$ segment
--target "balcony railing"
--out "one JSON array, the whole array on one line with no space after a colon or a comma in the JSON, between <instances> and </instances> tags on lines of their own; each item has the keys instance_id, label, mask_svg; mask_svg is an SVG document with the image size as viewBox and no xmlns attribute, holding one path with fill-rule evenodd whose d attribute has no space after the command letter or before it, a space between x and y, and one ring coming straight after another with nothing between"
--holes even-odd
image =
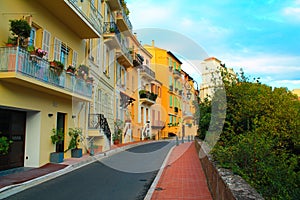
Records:
<instances>
[{"instance_id":1,"label":"balcony railing","mask_svg":"<svg viewBox=\"0 0 300 200\"><path fill-rule=\"evenodd\" d=\"M157 98L157 94L144 90L140 90L139 92L139 96L141 100L145 102L145 103L154 104Z\"/></svg>"},{"instance_id":2,"label":"balcony railing","mask_svg":"<svg viewBox=\"0 0 300 200\"><path fill-rule=\"evenodd\" d=\"M125 22L127 26L129 31L131 32L132 30L132 25L130 21L123 8L122 9L121 11L117 11L116 14L117 14L117 18L123 18L123 19ZM125 27L124 30L126 30Z\"/></svg>"},{"instance_id":3,"label":"balcony railing","mask_svg":"<svg viewBox=\"0 0 300 200\"><path fill-rule=\"evenodd\" d=\"M102 29L101 26L103 19L102 15L100 13L90 1L87 1L89 5L84 9L78 5L78 0L68 0L74 7L78 12L80 12L83 17L88 20L91 25L100 33L102 33Z\"/></svg>"},{"instance_id":4,"label":"balcony railing","mask_svg":"<svg viewBox=\"0 0 300 200\"><path fill-rule=\"evenodd\" d=\"M119 30L115 22L104 22L103 33L106 34L115 34L115 35L117 38L119 43L121 44L121 35Z\"/></svg>"},{"instance_id":5,"label":"balcony railing","mask_svg":"<svg viewBox=\"0 0 300 200\"><path fill-rule=\"evenodd\" d=\"M141 65L140 70L141 73L145 73L146 74L152 78L155 79L155 72L149 68L149 67L145 65Z\"/></svg>"},{"instance_id":6,"label":"balcony railing","mask_svg":"<svg viewBox=\"0 0 300 200\"><path fill-rule=\"evenodd\" d=\"M45 83L52 86L56 86L58 89L62 89L69 92L81 95L85 97L91 98L92 94L92 86L90 83L86 83L83 79L80 79L72 75L63 72L58 76L55 71L49 68L49 63L47 60L40 58L36 56L31 56L27 50L17 47L0 47L0 73L7 72L15 72L22 75L33 79L38 81L42 84Z\"/></svg>"},{"instance_id":7,"label":"balcony railing","mask_svg":"<svg viewBox=\"0 0 300 200\"><path fill-rule=\"evenodd\" d=\"M139 54L134 52L132 53L133 59L133 65L136 67L142 65L144 60L143 56L142 56Z\"/></svg>"},{"instance_id":8,"label":"balcony railing","mask_svg":"<svg viewBox=\"0 0 300 200\"><path fill-rule=\"evenodd\" d=\"M176 69L174 71L173 69L173 74L174 78L178 79L179 77L180 79L181 75L180 70Z\"/></svg>"},{"instance_id":9,"label":"balcony railing","mask_svg":"<svg viewBox=\"0 0 300 200\"><path fill-rule=\"evenodd\" d=\"M91 130L98 130L102 129L102 130L107 137L108 138L110 139L111 135L110 127L109 126L107 120L103 114L89 114L88 119L88 129Z\"/></svg>"}]
</instances>

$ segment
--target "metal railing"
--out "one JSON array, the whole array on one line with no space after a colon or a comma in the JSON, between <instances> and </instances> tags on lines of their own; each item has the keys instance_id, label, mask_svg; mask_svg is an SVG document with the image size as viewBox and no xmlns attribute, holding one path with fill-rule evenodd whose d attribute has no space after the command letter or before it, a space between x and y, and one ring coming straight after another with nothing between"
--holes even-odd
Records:
<instances>
[{"instance_id":1,"label":"metal railing","mask_svg":"<svg viewBox=\"0 0 300 200\"><path fill-rule=\"evenodd\" d=\"M145 65L141 65L140 72L146 73L147 74L153 78L155 79L155 72L149 68L149 67Z\"/></svg>"},{"instance_id":2,"label":"metal railing","mask_svg":"<svg viewBox=\"0 0 300 200\"><path fill-rule=\"evenodd\" d=\"M117 38L119 43L121 44L121 37L120 32L115 22L104 22L103 33L106 34L115 33L115 34Z\"/></svg>"},{"instance_id":3,"label":"metal railing","mask_svg":"<svg viewBox=\"0 0 300 200\"><path fill-rule=\"evenodd\" d=\"M121 11L117 11L117 15L118 17L122 17L126 23L130 31L132 31L132 25L130 21L123 8L122 9Z\"/></svg>"},{"instance_id":4,"label":"metal railing","mask_svg":"<svg viewBox=\"0 0 300 200\"><path fill-rule=\"evenodd\" d=\"M37 56L33 56L27 51L19 47L0 47L0 72L15 72L34 79L47 84L56 86L61 89L81 95L86 97L91 98L92 94L92 86L90 83L86 83L83 79L77 78L76 76L69 74L64 71L59 75L53 70L49 66L49 62L46 60Z\"/></svg>"},{"instance_id":5,"label":"metal railing","mask_svg":"<svg viewBox=\"0 0 300 200\"><path fill-rule=\"evenodd\" d=\"M102 29L101 26L103 19L102 15L101 14L89 0L88 3L89 4L86 9L84 9L78 5L78 0L68 0L73 6L93 27L100 33L102 33Z\"/></svg>"}]
</instances>

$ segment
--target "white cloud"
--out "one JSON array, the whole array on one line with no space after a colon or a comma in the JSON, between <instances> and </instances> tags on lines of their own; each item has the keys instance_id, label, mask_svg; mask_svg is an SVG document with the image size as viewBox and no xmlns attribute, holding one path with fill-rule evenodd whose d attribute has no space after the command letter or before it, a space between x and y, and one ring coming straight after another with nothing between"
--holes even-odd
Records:
<instances>
[{"instance_id":1,"label":"white cloud","mask_svg":"<svg viewBox=\"0 0 300 200\"><path fill-rule=\"evenodd\" d=\"M269 55L254 55L250 57L234 56L230 56L223 60L228 67L233 67L237 73L241 67L245 71L246 75L250 75L252 78L256 77L260 77L262 82L272 86L281 87L288 87L290 90L296 87L300 87L300 56L273 55L267 54Z\"/></svg>"},{"instance_id":2,"label":"white cloud","mask_svg":"<svg viewBox=\"0 0 300 200\"><path fill-rule=\"evenodd\" d=\"M295 20L300 21L300 7L287 7L283 9L283 14L291 19Z\"/></svg>"}]
</instances>

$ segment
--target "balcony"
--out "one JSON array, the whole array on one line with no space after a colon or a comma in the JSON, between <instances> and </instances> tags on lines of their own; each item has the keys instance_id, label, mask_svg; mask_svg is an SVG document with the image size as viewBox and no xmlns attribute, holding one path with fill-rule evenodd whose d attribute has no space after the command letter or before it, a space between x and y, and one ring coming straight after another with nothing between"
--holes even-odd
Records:
<instances>
[{"instance_id":1,"label":"balcony","mask_svg":"<svg viewBox=\"0 0 300 200\"><path fill-rule=\"evenodd\" d=\"M173 75L174 79L177 79L181 78L181 74L180 70L176 69L174 70L173 71Z\"/></svg>"},{"instance_id":2,"label":"balcony","mask_svg":"<svg viewBox=\"0 0 300 200\"><path fill-rule=\"evenodd\" d=\"M121 44L121 48L116 50L117 61L126 68L128 68L132 66L133 66L133 59L128 48Z\"/></svg>"},{"instance_id":3,"label":"balcony","mask_svg":"<svg viewBox=\"0 0 300 200\"><path fill-rule=\"evenodd\" d=\"M116 14L116 21L119 28L122 33L126 36L130 36L132 31L132 25L129 19L124 10L123 8L121 11L117 11Z\"/></svg>"},{"instance_id":4,"label":"balcony","mask_svg":"<svg viewBox=\"0 0 300 200\"><path fill-rule=\"evenodd\" d=\"M154 104L155 104L155 103L157 96L157 95L151 92L144 90L140 90L139 93L140 100L142 104L148 105L150 106Z\"/></svg>"},{"instance_id":5,"label":"balcony","mask_svg":"<svg viewBox=\"0 0 300 200\"><path fill-rule=\"evenodd\" d=\"M152 122L151 127L153 129L161 129L165 127L165 122L164 121L156 120Z\"/></svg>"},{"instance_id":6,"label":"balcony","mask_svg":"<svg viewBox=\"0 0 300 200\"><path fill-rule=\"evenodd\" d=\"M112 48L120 49L121 47L121 36L118 28L115 22L106 22L104 23L103 32L104 42Z\"/></svg>"},{"instance_id":7,"label":"balcony","mask_svg":"<svg viewBox=\"0 0 300 200\"><path fill-rule=\"evenodd\" d=\"M136 67L142 65L144 60L143 56L142 56L139 54L134 52L132 55L133 55L133 65Z\"/></svg>"},{"instance_id":8,"label":"balcony","mask_svg":"<svg viewBox=\"0 0 300 200\"><path fill-rule=\"evenodd\" d=\"M0 77L1 81L5 81L13 83L18 85L21 87L27 87L43 92L50 94L67 98L77 98L84 101L91 101L92 93L92 84L86 82L82 79L77 78L73 75L63 72L59 75L56 74L55 71L49 68L49 63L47 60L40 58L36 56L32 56L25 50L18 47L0 47Z\"/></svg>"},{"instance_id":9,"label":"balcony","mask_svg":"<svg viewBox=\"0 0 300 200\"><path fill-rule=\"evenodd\" d=\"M35 2L42 4L46 8L56 17L81 38L83 39L92 38L100 38L102 31L101 25L103 20L102 16L98 10L94 6L90 1L67 0L52 0L50 1L41 1Z\"/></svg>"},{"instance_id":10,"label":"balcony","mask_svg":"<svg viewBox=\"0 0 300 200\"><path fill-rule=\"evenodd\" d=\"M140 76L148 80L148 81L152 81L155 80L155 72L149 68L149 67L145 65L141 65L139 70L140 72Z\"/></svg>"},{"instance_id":11,"label":"balcony","mask_svg":"<svg viewBox=\"0 0 300 200\"><path fill-rule=\"evenodd\" d=\"M112 11L121 10L122 6L121 8L121 4L120 0L106 0L106 1L108 4L111 10Z\"/></svg>"}]
</instances>

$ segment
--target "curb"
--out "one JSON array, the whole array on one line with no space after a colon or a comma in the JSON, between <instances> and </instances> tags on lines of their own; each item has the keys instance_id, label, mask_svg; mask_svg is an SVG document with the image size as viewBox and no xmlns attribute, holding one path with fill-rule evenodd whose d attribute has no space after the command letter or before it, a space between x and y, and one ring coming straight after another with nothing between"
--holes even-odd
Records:
<instances>
[{"instance_id":1,"label":"curb","mask_svg":"<svg viewBox=\"0 0 300 200\"><path fill-rule=\"evenodd\" d=\"M161 142L159 141L150 141L148 142L142 142L128 145L109 150L87 158L87 159L77 163L75 163L66 167L62 169L45 175L40 177L35 178L25 182L17 184L7 186L0 189L0 195L1 195L0 199L6 198L17 193L37 185L55 178L73 171L80 168L109 156L116 154L131 148L138 146L155 142Z\"/></svg>"},{"instance_id":2,"label":"curb","mask_svg":"<svg viewBox=\"0 0 300 200\"><path fill-rule=\"evenodd\" d=\"M168 161L171 154L176 146L175 144L169 151L159 171L156 176L156 177L152 183L144 199L145 200L150 200L153 194L158 183L163 172Z\"/></svg>"}]
</instances>

